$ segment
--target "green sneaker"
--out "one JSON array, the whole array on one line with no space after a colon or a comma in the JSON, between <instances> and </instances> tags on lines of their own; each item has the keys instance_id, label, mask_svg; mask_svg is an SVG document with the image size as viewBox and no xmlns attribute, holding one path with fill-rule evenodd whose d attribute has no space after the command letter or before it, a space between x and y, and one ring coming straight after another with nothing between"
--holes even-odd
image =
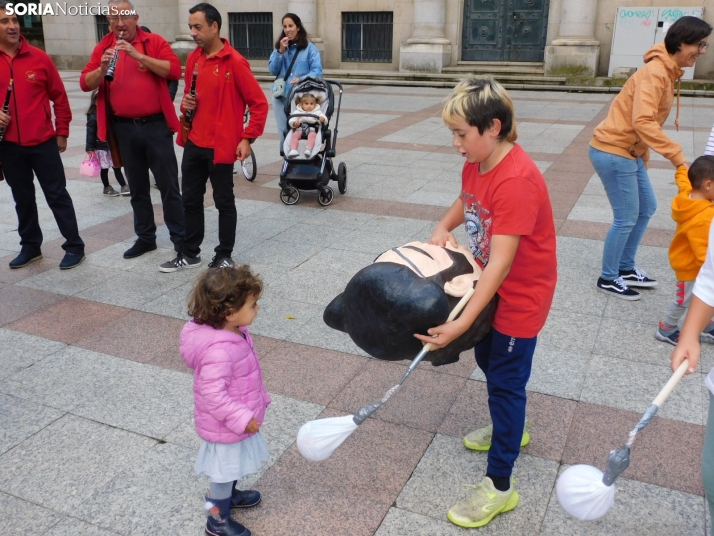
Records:
<instances>
[{"instance_id":1,"label":"green sneaker","mask_svg":"<svg viewBox=\"0 0 714 536\"><path fill-rule=\"evenodd\" d=\"M492 424L474 431L465 436L463 440L464 446L472 450L481 451L487 451L490 449L492 438L493 426ZM527 445L530 441L530 436L527 431L530 427L530 422L526 420L523 434L520 446L522 447Z\"/></svg>"},{"instance_id":2,"label":"green sneaker","mask_svg":"<svg viewBox=\"0 0 714 536\"><path fill-rule=\"evenodd\" d=\"M467 498L455 504L449 511L447 516L450 521L458 526L466 528L477 528L486 525L498 514L512 510L518 505L519 495L514 488L515 480L512 480L510 489L504 492L498 491L489 477L485 477L479 485L467 487L475 489L474 493Z\"/></svg>"}]
</instances>

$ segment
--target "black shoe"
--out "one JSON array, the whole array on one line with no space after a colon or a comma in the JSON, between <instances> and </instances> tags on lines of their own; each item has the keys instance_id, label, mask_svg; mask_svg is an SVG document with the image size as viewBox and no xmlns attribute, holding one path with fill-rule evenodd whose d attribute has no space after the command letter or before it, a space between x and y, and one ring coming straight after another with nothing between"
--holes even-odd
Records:
<instances>
[{"instance_id":1,"label":"black shoe","mask_svg":"<svg viewBox=\"0 0 714 536\"><path fill-rule=\"evenodd\" d=\"M253 490L238 490L236 487L237 482L234 480L232 488L232 494L230 508L249 508L257 505L260 503L262 498L260 492Z\"/></svg>"},{"instance_id":2,"label":"black shoe","mask_svg":"<svg viewBox=\"0 0 714 536\"><path fill-rule=\"evenodd\" d=\"M639 293L631 289L624 283L622 278L619 277L612 281L607 280L600 277L597 282L597 286L598 290L606 294L623 299L631 301L637 300L641 297Z\"/></svg>"},{"instance_id":3,"label":"black shoe","mask_svg":"<svg viewBox=\"0 0 714 536\"><path fill-rule=\"evenodd\" d=\"M159 271L165 273L169 273L188 268L197 268L201 266L202 262L200 256L192 257L186 256L179 252L175 258L160 265L159 267Z\"/></svg>"},{"instance_id":4,"label":"black shoe","mask_svg":"<svg viewBox=\"0 0 714 536\"><path fill-rule=\"evenodd\" d=\"M142 240L136 240L133 246L124 252L123 257L126 259L130 259L138 257L146 253L157 249L156 243L152 244L148 243Z\"/></svg>"},{"instance_id":5,"label":"black shoe","mask_svg":"<svg viewBox=\"0 0 714 536\"><path fill-rule=\"evenodd\" d=\"M24 267L33 262L39 260L43 258L41 252L29 253L31 252L21 251L19 255L8 263L11 269L18 269Z\"/></svg>"},{"instance_id":6,"label":"black shoe","mask_svg":"<svg viewBox=\"0 0 714 536\"><path fill-rule=\"evenodd\" d=\"M620 270L619 273L620 277L625 283L627 285L631 287L636 287L649 288L657 286L658 282L656 280L649 278L645 272L635 267L633 270L625 271Z\"/></svg>"},{"instance_id":7,"label":"black shoe","mask_svg":"<svg viewBox=\"0 0 714 536\"><path fill-rule=\"evenodd\" d=\"M85 258L84 253L71 253L67 252L64 256L59 266L60 270L68 270L74 268L80 264Z\"/></svg>"},{"instance_id":8,"label":"black shoe","mask_svg":"<svg viewBox=\"0 0 714 536\"><path fill-rule=\"evenodd\" d=\"M235 521L230 516L230 506L231 498L218 500L206 497L207 507L210 503L219 510L219 514L212 514L209 509L205 531L207 535L214 536L251 536L251 532L246 527Z\"/></svg>"},{"instance_id":9,"label":"black shoe","mask_svg":"<svg viewBox=\"0 0 714 536\"><path fill-rule=\"evenodd\" d=\"M208 268L223 268L232 267L236 265L231 258L222 256L216 255L208 265Z\"/></svg>"}]
</instances>

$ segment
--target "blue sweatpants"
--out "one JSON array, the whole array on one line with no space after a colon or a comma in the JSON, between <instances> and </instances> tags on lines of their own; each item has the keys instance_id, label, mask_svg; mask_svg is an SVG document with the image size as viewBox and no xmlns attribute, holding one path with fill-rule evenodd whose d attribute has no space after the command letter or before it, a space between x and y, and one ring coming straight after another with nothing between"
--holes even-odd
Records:
<instances>
[{"instance_id":1,"label":"blue sweatpants","mask_svg":"<svg viewBox=\"0 0 714 536\"><path fill-rule=\"evenodd\" d=\"M520 445L525 423L526 401L526 385L530 376L532 363L537 337L527 338L517 338L503 334L492 328L487 337L475 347L475 356L478 366L486 376L489 408L493 425L492 443L488 455L487 472L492 475L506 478L511 476L512 470L520 451Z\"/></svg>"}]
</instances>

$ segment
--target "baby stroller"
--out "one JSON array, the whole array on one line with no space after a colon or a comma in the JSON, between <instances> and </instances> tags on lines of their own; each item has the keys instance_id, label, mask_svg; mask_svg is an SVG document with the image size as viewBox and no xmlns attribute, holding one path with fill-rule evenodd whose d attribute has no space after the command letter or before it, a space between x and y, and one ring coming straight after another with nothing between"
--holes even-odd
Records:
<instances>
[{"instance_id":1,"label":"baby stroller","mask_svg":"<svg viewBox=\"0 0 714 536\"><path fill-rule=\"evenodd\" d=\"M255 154L251 147L251 155L242 162L236 161L233 172L236 175L238 172L237 166L240 166L242 173L247 180L252 182L256 178L257 172L257 167ZM247 107L244 113L244 126L250 121L250 113Z\"/></svg>"},{"instance_id":2,"label":"baby stroller","mask_svg":"<svg viewBox=\"0 0 714 536\"><path fill-rule=\"evenodd\" d=\"M285 140L281 152L285 159L279 179L281 201L287 205L294 205L299 199L301 190L317 190L319 205L326 206L332 202L334 195L332 188L328 185L331 180L337 182L341 195L346 192L347 171L345 163L340 162L336 172L331 160L336 154L337 128L343 88L339 82L315 78L307 78L293 86L285 105L286 116L293 114L297 107L295 100L296 96L309 92L320 99L322 110L328 120L323 123L317 123L318 127L313 150L309 156L303 156L304 147L300 146L300 156L289 159L285 157L290 151L291 129L287 123L284 127ZM334 111L334 96L332 85L339 87L339 97L333 133L330 129L329 123ZM297 114L292 117L306 116L316 118L318 116L309 114Z\"/></svg>"}]
</instances>

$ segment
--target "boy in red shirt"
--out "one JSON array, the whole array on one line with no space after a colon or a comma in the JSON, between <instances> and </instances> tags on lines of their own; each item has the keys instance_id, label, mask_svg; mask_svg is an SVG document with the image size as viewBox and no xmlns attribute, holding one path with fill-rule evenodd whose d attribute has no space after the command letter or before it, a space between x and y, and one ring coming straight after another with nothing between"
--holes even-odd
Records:
<instances>
[{"instance_id":1,"label":"boy in red shirt","mask_svg":"<svg viewBox=\"0 0 714 536\"><path fill-rule=\"evenodd\" d=\"M445 346L465 332L497 292L500 298L491 332L475 349L476 362L486 376L492 425L464 437L465 446L474 450L489 450L486 476L471 496L459 502L449 510L448 517L454 524L469 528L485 526L497 514L511 510L518 504L519 496L514 488L511 475L520 447L528 443L529 437L525 431L526 385L530 375L537 335L545 323L552 301L557 279L556 236L548 190L543 177L535 164L520 146L514 143L517 136L512 100L503 87L495 81L471 76L457 85L442 112L443 119L453 133L453 145L466 159L462 175L462 193L435 228L429 242L443 247L447 241L457 245L451 230L464 223L468 236L470 249L483 271L472 298L458 319L428 330L428 336L414 335L422 341L432 343L435 349Z\"/></svg>"}]
</instances>

